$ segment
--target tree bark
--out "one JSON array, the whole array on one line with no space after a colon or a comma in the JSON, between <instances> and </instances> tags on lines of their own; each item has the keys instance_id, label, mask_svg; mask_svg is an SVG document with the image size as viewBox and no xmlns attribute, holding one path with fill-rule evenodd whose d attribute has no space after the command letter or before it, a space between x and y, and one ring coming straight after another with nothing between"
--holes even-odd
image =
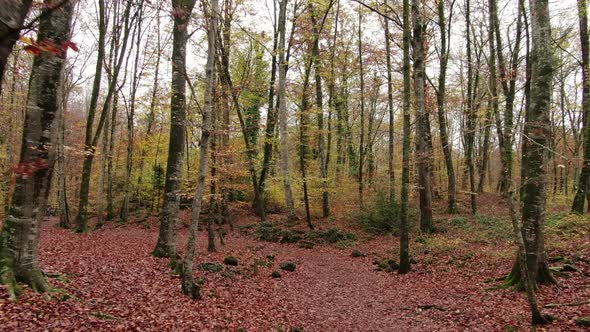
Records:
<instances>
[{"instance_id":1,"label":"tree bark","mask_svg":"<svg viewBox=\"0 0 590 332\"><path fill-rule=\"evenodd\" d=\"M474 84L471 46L472 42L471 35L471 11L470 0L466 0L465 8L466 26L466 44L467 66L467 107L465 111L466 115L465 143L466 147L465 151L467 168L469 177L470 198L471 208L473 214L477 213L477 196L475 184L474 148L475 140L476 113L474 107L475 92L477 84Z\"/></svg>"},{"instance_id":2,"label":"tree bark","mask_svg":"<svg viewBox=\"0 0 590 332\"><path fill-rule=\"evenodd\" d=\"M414 64L413 63L414 74L414 98L416 117L416 160L418 171L418 179L420 198L420 228L423 233L431 233L433 230L432 215L432 185L431 180L432 150L429 140L430 136L428 115L426 111L425 104L424 81L425 83L424 42L424 26L422 21L421 4L421 0L412 0L411 10L412 14L413 36L412 48Z\"/></svg>"},{"instance_id":3,"label":"tree bark","mask_svg":"<svg viewBox=\"0 0 590 332\"><path fill-rule=\"evenodd\" d=\"M164 199L161 214L161 220L158 241L153 252L153 256L175 258L177 251L177 227L179 203L179 194L182 186L186 124L186 46L188 39L188 27L190 19L196 0L172 0L174 24L173 33L172 72L172 84L170 135L165 186Z\"/></svg>"},{"instance_id":4,"label":"tree bark","mask_svg":"<svg viewBox=\"0 0 590 332\"><path fill-rule=\"evenodd\" d=\"M279 122L280 144L280 165L282 173L284 185L285 199L288 217L291 221L296 218L292 191L291 186L291 179L289 157L288 124L288 113L286 101L286 70L288 65L285 58L286 10L288 0L281 0L279 12L279 21L278 25L279 33L278 60L279 72L277 92L277 97L279 101Z\"/></svg>"},{"instance_id":5,"label":"tree bark","mask_svg":"<svg viewBox=\"0 0 590 332\"><path fill-rule=\"evenodd\" d=\"M8 59L17 40L19 39L21 28L32 4L32 0L0 0L0 8L3 8L0 12L0 95L2 92L2 86L4 74Z\"/></svg>"},{"instance_id":6,"label":"tree bark","mask_svg":"<svg viewBox=\"0 0 590 332\"><path fill-rule=\"evenodd\" d=\"M410 5L409 0L403 0L403 97L403 143L402 152L403 156L402 165L402 183L400 199L401 201L400 227L400 267L398 271L401 274L408 273L411 269L409 257L409 220L408 221L409 205L410 168L411 118L411 78L410 55L411 32L410 19Z\"/></svg>"},{"instance_id":7,"label":"tree bark","mask_svg":"<svg viewBox=\"0 0 590 332\"><path fill-rule=\"evenodd\" d=\"M525 259L528 276L533 283L556 283L547 266L544 245L544 219L546 200L546 166L548 157L546 147L550 133L550 123L549 112L551 99L553 70L552 54L551 43L551 31L548 4L548 0L534 0L530 5L532 29L531 72L530 106L526 111L521 169L522 234L526 251ZM507 279L506 284L521 284L524 277L519 267L520 261L517 257L512 273ZM534 322L539 317L533 317Z\"/></svg>"},{"instance_id":8,"label":"tree bark","mask_svg":"<svg viewBox=\"0 0 590 332\"><path fill-rule=\"evenodd\" d=\"M359 204L361 209L364 208L364 182L363 173L365 150L365 109L364 86L364 72L362 54L362 6L359 4L359 15L358 38L358 48L360 84L360 127L359 150L358 154L359 156L358 178Z\"/></svg>"},{"instance_id":9,"label":"tree bark","mask_svg":"<svg viewBox=\"0 0 590 332\"><path fill-rule=\"evenodd\" d=\"M211 133L212 116L211 112L212 108L214 88L216 82L215 65L216 42L217 30L218 0L210 0L208 11L208 52L206 70L206 74L205 101L203 109L203 120L200 144L199 175L195 192L192 209L191 223L187 245L187 252L183 260L182 267L182 292L194 299L200 298L199 287L194 281L192 268L195 254L196 238L200 216L203 196L206 185L206 178L208 171L208 166L209 158L208 152Z\"/></svg>"},{"instance_id":10,"label":"tree bark","mask_svg":"<svg viewBox=\"0 0 590 332\"><path fill-rule=\"evenodd\" d=\"M59 94L63 84L63 72L66 56L66 50L61 50L56 54L49 52L43 52L34 59L30 80L19 165L15 189L13 194L11 207L0 234L0 282L8 286L8 293L14 300L20 291L17 282L27 283L33 290L43 292L51 289L38 264L38 250L41 222L44 216L47 199L49 192L56 154L52 147L57 143L57 121L59 109ZM60 45L69 40L74 5L68 3L40 18L38 41ZM47 0L44 4L48 5L52 2Z\"/></svg>"},{"instance_id":11,"label":"tree bark","mask_svg":"<svg viewBox=\"0 0 590 332\"><path fill-rule=\"evenodd\" d=\"M445 12L445 0L438 0L437 8L438 13L440 36L440 64L438 82L438 87L436 91L438 116L441 143L444 157L447 174L448 205L446 210L450 213L453 214L458 212L456 200L456 183L451 152L451 145L448 136L445 110L446 96L446 84L447 66L449 57L450 37L450 22L447 30L447 26Z\"/></svg>"},{"instance_id":12,"label":"tree bark","mask_svg":"<svg viewBox=\"0 0 590 332\"><path fill-rule=\"evenodd\" d=\"M571 212L578 214L584 214L584 205L587 192L590 188L590 124L590 47L588 33L587 0L577 0L579 21L580 39L582 54L583 95L582 93L583 124L584 141L583 146L583 164L578 183L576 194L573 202Z\"/></svg>"},{"instance_id":13,"label":"tree bark","mask_svg":"<svg viewBox=\"0 0 590 332\"><path fill-rule=\"evenodd\" d=\"M395 201L395 190L394 153L394 117L393 94L393 80L392 75L391 52L391 37L389 25L389 19L384 19L385 45L386 51L387 85L388 107L389 122L388 133L388 162L389 198L392 205ZM387 0L384 2L387 6Z\"/></svg>"}]
</instances>

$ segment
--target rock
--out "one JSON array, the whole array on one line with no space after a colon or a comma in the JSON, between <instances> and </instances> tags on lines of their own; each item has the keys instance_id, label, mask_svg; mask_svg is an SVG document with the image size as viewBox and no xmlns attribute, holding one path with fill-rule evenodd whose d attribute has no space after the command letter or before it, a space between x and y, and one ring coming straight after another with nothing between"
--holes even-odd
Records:
<instances>
[{"instance_id":1,"label":"rock","mask_svg":"<svg viewBox=\"0 0 590 332\"><path fill-rule=\"evenodd\" d=\"M285 262L280 264L280 269L291 272L295 271L296 267L296 264L292 262Z\"/></svg>"},{"instance_id":2,"label":"rock","mask_svg":"<svg viewBox=\"0 0 590 332\"><path fill-rule=\"evenodd\" d=\"M238 259L233 256L226 256L224 260L224 264L232 266L237 266L238 264Z\"/></svg>"},{"instance_id":3,"label":"rock","mask_svg":"<svg viewBox=\"0 0 590 332\"><path fill-rule=\"evenodd\" d=\"M271 273L271 277L274 278L281 278L281 276L282 276L280 272L276 271L274 271Z\"/></svg>"},{"instance_id":4,"label":"rock","mask_svg":"<svg viewBox=\"0 0 590 332\"><path fill-rule=\"evenodd\" d=\"M358 250L353 250L351 254L352 257L365 257L366 255L360 251Z\"/></svg>"}]
</instances>

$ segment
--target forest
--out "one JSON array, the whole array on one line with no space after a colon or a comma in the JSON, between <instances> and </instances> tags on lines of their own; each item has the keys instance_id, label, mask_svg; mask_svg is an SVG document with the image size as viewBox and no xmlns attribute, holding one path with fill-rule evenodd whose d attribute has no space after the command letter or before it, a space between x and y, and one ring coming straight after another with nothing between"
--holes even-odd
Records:
<instances>
[{"instance_id":1,"label":"forest","mask_svg":"<svg viewBox=\"0 0 590 332\"><path fill-rule=\"evenodd\" d=\"M0 331L587 331L590 327L590 48L587 0L0 0Z\"/></svg>"}]
</instances>

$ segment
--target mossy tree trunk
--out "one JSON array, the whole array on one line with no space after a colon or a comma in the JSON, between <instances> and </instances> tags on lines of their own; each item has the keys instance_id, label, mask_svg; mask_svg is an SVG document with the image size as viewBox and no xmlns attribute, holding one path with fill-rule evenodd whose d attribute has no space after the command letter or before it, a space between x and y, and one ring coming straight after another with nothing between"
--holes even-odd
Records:
<instances>
[{"instance_id":1,"label":"mossy tree trunk","mask_svg":"<svg viewBox=\"0 0 590 332\"><path fill-rule=\"evenodd\" d=\"M175 258L177 250L177 228L179 204L179 194L182 186L185 140L186 130L186 47L188 39L188 27L190 19L196 0L172 0L174 25L173 32L172 71L172 80L171 87L172 91L170 111L171 115L169 149L166 174L164 200L162 207L158 241L152 254L157 257Z\"/></svg>"},{"instance_id":2,"label":"mossy tree trunk","mask_svg":"<svg viewBox=\"0 0 590 332\"><path fill-rule=\"evenodd\" d=\"M547 0L531 1L532 42L531 59L532 70L531 75L530 105L526 112L523 146L523 153L521 169L521 178L522 232L526 253L524 261L517 258L512 272L507 281L508 284L521 284L523 276L518 265L526 261L526 266L530 280L539 283L556 283L548 269L545 256L544 243L544 218L546 199L546 166L548 157L546 147L550 133L550 123L549 110L551 99L553 68L552 55L551 42L551 33L548 4Z\"/></svg>"},{"instance_id":3,"label":"mossy tree trunk","mask_svg":"<svg viewBox=\"0 0 590 332\"><path fill-rule=\"evenodd\" d=\"M0 234L0 282L7 285L11 298L15 298L19 291L18 282L23 282L29 285L33 290L43 292L51 289L38 264L38 250L41 222L44 216L56 155L54 148L57 142L57 123L60 91L63 83L63 72L66 56L66 50L56 53L42 52L34 59L30 80L20 156L15 189L13 193L11 207ZM74 5L68 3L42 17L39 24L38 41L60 45L69 40ZM46 0L45 4L49 5L53 1Z\"/></svg>"}]
</instances>

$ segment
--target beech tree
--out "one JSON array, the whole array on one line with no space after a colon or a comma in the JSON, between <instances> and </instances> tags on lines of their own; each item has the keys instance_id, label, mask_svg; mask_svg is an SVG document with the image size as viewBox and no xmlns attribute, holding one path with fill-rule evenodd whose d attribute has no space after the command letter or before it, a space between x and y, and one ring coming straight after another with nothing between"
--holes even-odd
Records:
<instances>
[{"instance_id":1,"label":"beech tree","mask_svg":"<svg viewBox=\"0 0 590 332\"><path fill-rule=\"evenodd\" d=\"M172 70L172 81L171 85L172 91L170 113L170 136L163 204L161 212L160 230L157 244L153 252L153 256L175 258L177 251L177 226L179 203L179 194L182 186L185 140L186 128L186 47L188 37L188 28L191 16L196 0L172 0L174 26L173 31Z\"/></svg>"},{"instance_id":2,"label":"beech tree","mask_svg":"<svg viewBox=\"0 0 590 332\"><path fill-rule=\"evenodd\" d=\"M19 160L19 166L16 171L17 178L10 209L0 234L0 282L8 286L9 295L13 299L22 291L16 282L27 283L33 290L41 292L49 291L51 287L47 281L38 264L40 224L45 214L45 207L49 193L56 155L54 148L57 144L58 115L60 100L60 90L63 86L63 72L66 60L67 48L58 48L50 50L41 50L35 58L31 72L21 150ZM69 2L56 9L50 9L54 1L45 0L47 14L40 17L37 44L44 43L48 45L66 45L70 38L71 23L74 5Z\"/></svg>"}]
</instances>

